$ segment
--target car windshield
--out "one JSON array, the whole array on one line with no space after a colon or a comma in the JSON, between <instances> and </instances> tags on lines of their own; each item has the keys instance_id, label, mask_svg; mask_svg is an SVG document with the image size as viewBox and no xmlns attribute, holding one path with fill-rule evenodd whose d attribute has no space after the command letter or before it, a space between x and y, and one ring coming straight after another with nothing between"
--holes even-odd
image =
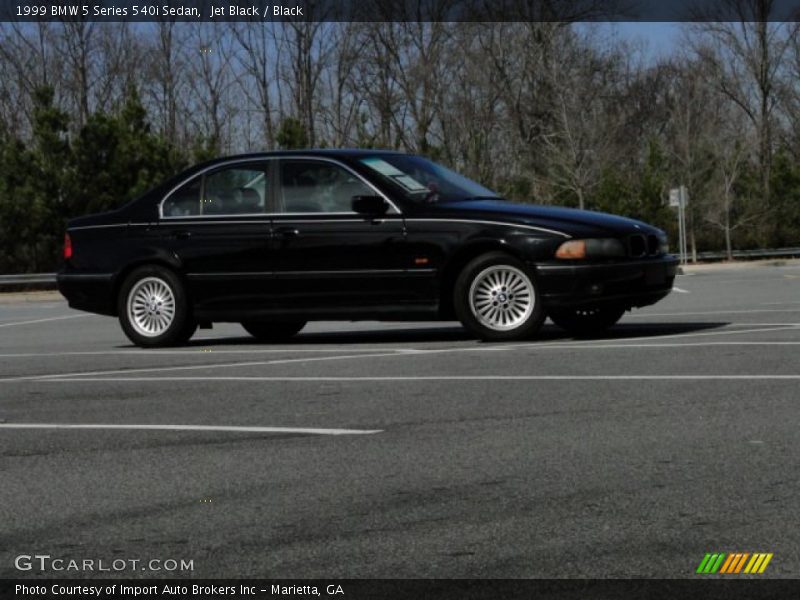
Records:
<instances>
[{"instance_id":1,"label":"car windshield","mask_svg":"<svg viewBox=\"0 0 800 600\"><path fill-rule=\"evenodd\" d=\"M419 156L396 154L398 155L379 155L362 158L359 162L390 182L411 201L422 203L451 202L478 199L487 199L500 198L496 193L447 168Z\"/></svg>"}]
</instances>

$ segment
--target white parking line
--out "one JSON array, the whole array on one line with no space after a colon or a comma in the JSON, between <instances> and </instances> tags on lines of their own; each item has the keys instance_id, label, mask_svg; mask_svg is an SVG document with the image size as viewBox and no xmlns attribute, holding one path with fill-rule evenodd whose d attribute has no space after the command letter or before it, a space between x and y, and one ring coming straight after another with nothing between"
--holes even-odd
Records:
<instances>
[{"instance_id":1,"label":"white parking line","mask_svg":"<svg viewBox=\"0 0 800 600\"><path fill-rule=\"evenodd\" d=\"M770 326L777 327L781 326L788 327L800 327L800 322L771 323L749 322L745 322L743 323L729 323L724 326L729 327L757 327Z\"/></svg>"},{"instance_id":2,"label":"white parking line","mask_svg":"<svg viewBox=\"0 0 800 600\"><path fill-rule=\"evenodd\" d=\"M506 351L522 349L545 349L549 347L559 345L569 348L589 346L597 344L596 340L584 340L567 344L556 342L543 343L539 342L489 346L476 346L408 351L395 350L383 353L339 355L333 356L256 361L219 363L124 369L47 374L0 378L0 382L39 381L54 379L60 381L74 377L96 377L108 375L129 375L135 373L149 373L183 371L280 365L352 359L361 359L391 357L404 357L434 354L444 354L464 352ZM794 327L773 327L759 329L667 335L658 337L658 339L683 338L706 336L739 335L753 333L793 330ZM643 338L652 338L652 336L640 336L628 339L634 342ZM620 339L619 344L624 346L631 345Z\"/></svg>"},{"instance_id":3,"label":"white parking line","mask_svg":"<svg viewBox=\"0 0 800 600\"><path fill-rule=\"evenodd\" d=\"M452 375L430 376L249 376L209 376L187 377L174 376L156 377L79 377L38 379L32 381L65 383L70 382L112 382L116 383L137 382L205 382L209 381L276 382L415 382L488 381L661 381L718 381L722 380L741 381L761 380L789 381L800 380L800 374L781 374L769 375L759 374L745 375L741 374L721 375L695 374L647 375L567 375Z\"/></svg>"},{"instance_id":4,"label":"white parking line","mask_svg":"<svg viewBox=\"0 0 800 600\"><path fill-rule=\"evenodd\" d=\"M628 318L636 318L663 317L665 316L672 317L703 315L745 314L766 313L785 313L800 312L800 308L795 309L758 309L736 310L720 310L696 312L655 313L647 313L627 315Z\"/></svg>"},{"instance_id":5,"label":"white parking line","mask_svg":"<svg viewBox=\"0 0 800 600\"><path fill-rule=\"evenodd\" d=\"M621 343L628 339L632 342L637 342L646 339L655 339L660 340L667 339L717 336L736 335L740 335L752 333L758 333L782 331L793 331L798 327L794 325L776 326L752 329L715 331L709 332L684 333L660 335L647 334L616 340ZM577 346L581 346L595 343L599 340L572 341L571 345ZM528 343L519 345L516 347L530 347L538 345ZM556 344L559 342L549 342L549 343L537 344L541 346Z\"/></svg>"},{"instance_id":6,"label":"white parking line","mask_svg":"<svg viewBox=\"0 0 800 600\"><path fill-rule=\"evenodd\" d=\"M314 435L366 435L380 433L384 430L327 429L321 428L264 427L250 426L182 425L118 424L74 424L52 423L0 423L0 429L60 429L73 430L77 429L88 430L142 430L175 431L231 432L240 433L292 433Z\"/></svg>"},{"instance_id":7,"label":"white parking line","mask_svg":"<svg viewBox=\"0 0 800 600\"><path fill-rule=\"evenodd\" d=\"M676 292L685 294L689 294L690 292L681 288L675 286L674 285L672 289Z\"/></svg>"},{"instance_id":8,"label":"white parking line","mask_svg":"<svg viewBox=\"0 0 800 600\"><path fill-rule=\"evenodd\" d=\"M644 348L667 348L700 347L729 346L787 346L800 345L800 341L711 341L713 342L663 343L654 342L652 343L635 343L625 344L609 342L582 346L569 344L546 344L541 346L542 349L584 350L603 349L622 349L629 348L633 349Z\"/></svg>"},{"instance_id":9,"label":"white parking line","mask_svg":"<svg viewBox=\"0 0 800 600\"><path fill-rule=\"evenodd\" d=\"M0 358L25 358L81 356L103 356L120 355L134 357L149 357L161 355L192 356L274 354L324 354L375 353L382 354L390 352L414 354L435 351L440 349L424 349L405 347L361 347L357 345L350 348L305 348L300 343L281 347L231 349L212 347L198 347L179 349L151 349L139 348L123 350L82 351L9 353L0 354ZM761 327L770 327L775 329L755 329L748 331L734 331L669 334L671 336L685 337L697 335L715 335L787 330L800 327L800 322L787 322L769 323L755 322L753 323L726 323L724 328ZM533 345L537 347L549 346L553 344L563 344L578 345L600 340L565 342L557 340L555 342L545 341L462 348L485 351L512 349L518 347L527 347ZM668 336L650 333L634 338L609 338L609 342L649 338L654 339L662 339ZM655 327L670 327L670 322L659 322L651 324Z\"/></svg>"},{"instance_id":10,"label":"white parking line","mask_svg":"<svg viewBox=\"0 0 800 600\"><path fill-rule=\"evenodd\" d=\"M47 379L51 377L60 377L121 374L174 371L203 370L221 368L279 365L299 362L303 363L325 361L350 359L355 358L383 356L397 356L396 352L380 354L356 354L306 358L259 361L189 365L166 367L155 367L87 372L80 372L16 378L19 379Z\"/></svg>"},{"instance_id":11,"label":"white parking line","mask_svg":"<svg viewBox=\"0 0 800 600\"><path fill-rule=\"evenodd\" d=\"M70 315L55 317L45 318L33 320L23 321L4 323L0 324L0 327L7 327L40 323L61 320L81 318L92 316L88 314L80 314L78 315Z\"/></svg>"},{"instance_id":12,"label":"white parking line","mask_svg":"<svg viewBox=\"0 0 800 600\"><path fill-rule=\"evenodd\" d=\"M253 348L234 350L204 348L177 350L162 349L156 350L144 349L97 351L78 351L31 353L18 353L0 354L0 358L26 358L80 356L96 356L117 355L149 357L161 355L178 355L195 356L253 354L332 354L352 353L356 351L360 353L384 353L391 350L399 352L407 349L379 348L297 348L290 346L286 347L263 349Z\"/></svg>"},{"instance_id":13,"label":"white parking line","mask_svg":"<svg viewBox=\"0 0 800 600\"><path fill-rule=\"evenodd\" d=\"M438 350L406 348L396 349L391 353L356 355L352 355L358 358L365 357L381 357L392 356L396 354L407 355L462 351L503 351L515 349L572 350L613 349L703 347L726 346L787 346L800 345L800 341L729 341L707 342L669 343L615 343L612 339L607 343L596 343L581 345L577 342L559 343L544 343L533 346L527 344ZM267 361L255 363L232 363L221 365L213 364L208 366L228 367L277 364L291 360L302 362L316 359L288 359L283 361ZM13 357L59 356L63 354L22 354L18 355L0 355L0 358ZM67 377L74 375L69 373L24 377L33 378ZM166 370L189 368L200 368L204 365L185 367L165 367ZM352 358L352 356L338 356L328 358L332 360L346 358ZM118 371L122 373L139 372L134 369ZM98 352L76 354L102 355L106 353ZM92 375L92 372L83 372L79 375ZM112 374L116 372L103 372L97 374ZM163 369L159 367L152 370Z\"/></svg>"}]
</instances>

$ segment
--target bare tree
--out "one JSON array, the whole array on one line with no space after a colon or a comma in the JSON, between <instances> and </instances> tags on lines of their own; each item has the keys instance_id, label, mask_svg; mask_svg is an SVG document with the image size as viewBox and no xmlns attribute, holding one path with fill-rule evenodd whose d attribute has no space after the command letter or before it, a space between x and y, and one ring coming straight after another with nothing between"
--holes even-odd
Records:
<instances>
[{"instance_id":1,"label":"bare tree","mask_svg":"<svg viewBox=\"0 0 800 600\"><path fill-rule=\"evenodd\" d=\"M395 78L403 95L403 103L408 113L408 121L398 132L405 148L414 151L427 152L431 145L431 134L437 111L440 107L443 93L449 82L447 70L442 68L444 58L449 46L450 30L446 23L436 22L424 23L410 21L401 23L394 30L397 34L393 44L387 45Z\"/></svg>"},{"instance_id":2,"label":"bare tree","mask_svg":"<svg viewBox=\"0 0 800 600\"><path fill-rule=\"evenodd\" d=\"M143 49L138 37L132 33L131 24L124 23L110 23L98 30L97 39L96 83L93 90L94 110L110 113L124 98L133 89L138 91L142 83L142 74L138 66Z\"/></svg>"},{"instance_id":3,"label":"bare tree","mask_svg":"<svg viewBox=\"0 0 800 600\"><path fill-rule=\"evenodd\" d=\"M0 23L0 114L7 130L16 135L24 135L26 127L30 125L32 104L30 100L36 89L46 86L55 86L59 83L54 75L53 68L56 53L54 47L54 26L43 21L33 26L22 27L19 23ZM20 114L24 115L25 119L20 119Z\"/></svg>"},{"instance_id":4,"label":"bare tree","mask_svg":"<svg viewBox=\"0 0 800 600\"><path fill-rule=\"evenodd\" d=\"M337 147L356 143L356 128L360 110L364 102L365 91L357 83L357 71L366 41L361 23L343 23L330 31L332 49L329 63L322 74L322 97L328 101L321 112L327 134L326 138L332 146Z\"/></svg>"},{"instance_id":5,"label":"bare tree","mask_svg":"<svg viewBox=\"0 0 800 600\"><path fill-rule=\"evenodd\" d=\"M782 111L783 123L786 134L784 146L793 151L795 161L800 161L800 36L793 34L790 38L790 50L787 71L782 79L781 93L782 101Z\"/></svg>"},{"instance_id":6,"label":"bare tree","mask_svg":"<svg viewBox=\"0 0 800 600\"><path fill-rule=\"evenodd\" d=\"M598 184L602 171L608 166L614 165L617 136L622 120L619 110L623 97L621 85L617 78L621 74L620 57L613 51L601 54L590 40L571 34L560 36L559 52L548 54L548 86L552 95L552 118L541 137L542 145L548 166L547 174L556 189L571 192L576 198L580 209L586 208L588 197Z\"/></svg>"},{"instance_id":7,"label":"bare tree","mask_svg":"<svg viewBox=\"0 0 800 600\"><path fill-rule=\"evenodd\" d=\"M333 24L316 21L304 20L306 21L288 21L280 30L279 43L284 61L281 78L286 83L291 95L292 101L291 113L297 115L303 125L309 144L314 147L318 142L316 132L316 109L318 105L318 92L321 75L329 56L330 42L326 32Z\"/></svg>"},{"instance_id":8,"label":"bare tree","mask_svg":"<svg viewBox=\"0 0 800 600\"><path fill-rule=\"evenodd\" d=\"M736 188L744 166L748 160L750 143L746 136L731 126L731 122L724 117L718 121L712 141L716 163L715 176L705 219L709 223L723 232L727 260L733 260L732 235L735 230L763 216L760 211L747 211L742 205L742 200L737 192Z\"/></svg>"},{"instance_id":9,"label":"bare tree","mask_svg":"<svg viewBox=\"0 0 800 600\"><path fill-rule=\"evenodd\" d=\"M499 160L499 155L510 155L510 148L505 130L500 99L501 91L496 70L485 68L485 57L477 41L480 30L486 26L482 23L469 23L453 29L449 49L442 58L442 68L450 72L450 81L441 92L440 98L442 105L436 110L437 126L439 131L442 156L445 161L488 186L500 185L507 175L506 169L513 160Z\"/></svg>"},{"instance_id":10,"label":"bare tree","mask_svg":"<svg viewBox=\"0 0 800 600\"><path fill-rule=\"evenodd\" d=\"M665 145L674 166L675 184L686 185L692 198L687 209L687 227L688 245L694 263L697 259L697 228L702 225L702 213L705 209L704 204L709 194L709 184L714 168L714 138L719 112L725 108L725 98L715 90L714 85L708 81L708 75L703 62L685 56L665 66L665 91L667 110L665 117Z\"/></svg>"},{"instance_id":11,"label":"bare tree","mask_svg":"<svg viewBox=\"0 0 800 600\"><path fill-rule=\"evenodd\" d=\"M237 55L237 62L243 76L240 81L242 89L249 102L258 107L264 134L263 146L270 148L275 147L275 124L280 115L280 107L275 98L275 86L279 85L277 78L277 70L278 62L275 57L278 51L274 24L269 26L259 22L231 23L231 31L242 52Z\"/></svg>"},{"instance_id":12,"label":"bare tree","mask_svg":"<svg viewBox=\"0 0 800 600\"><path fill-rule=\"evenodd\" d=\"M531 189L530 195L546 202L550 195L548 187L541 176L546 170L542 149L543 137L552 124L552 90L546 74L551 55L557 56L558 37L565 34L569 27L566 23L543 22L487 24L479 30L477 41L485 57L482 68L494 70L501 93L498 99L505 122L504 127L511 143L510 151L515 158L513 168L509 174L514 180L527 182Z\"/></svg>"},{"instance_id":13,"label":"bare tree","mask_svg":"<svg viewBox=\"0 0 800 600\"><path fill-rule=\"evenodd\" d=\"M776 0L722 0L713 11L705 14L705 18L718 20L705 22L694 26L697 54L704 61L717 88L740 109L755 130L757 139L759 174L762 201L765 206L770 206L770 176L773 153L773 132L775 109L779 99L779 82L786 63L785 59L792 39L798 33L797 24L770 23ZM731 14L736 15L737 21L726 21Z\"/></svg>"},{"instance_id":14,"label":"bare tree","mask_svg":"<svg viewBox=\"0 0 800 600\"><path fill-rule=\"evenodd\" d=\"M398 136L394 133L399 129L398 123L403 120L401 103L402 91L394 73L394 48L398 45L397 36L398 24L389 22L365 24L366 29L363 34L365 38L361 63L357 67L357 84L364 93L367 108L364 113L364 122L360 123L360 138L365 145L389 148L398 148Z\"/></svg>"},{"instance_id":15,"label":"bare tree","mask_svg":"<svg viewBox=\"0 0 800 600\"><path fill-rule=\"evenodd\" d=\"M98 27L98 23L81 20L75 21L64 21L60 30L61 34L59 45L63 48L66 71L63 85L66 93L75 107L76 118L76 125L79 129L86 123L91 113L90 100L95 81L95 62L97 58L97 46L95 42L95 33Z\"/></svg>"},{"instance_id":16,"label":"bare tree","mask_svg":"<svg viewBox=\"0 0 800 600\"><path fill-rule=\"evenodd\" d=\"M190 75L189 86L192 93L185 115L193 124L195 130L204 142L210 152L232 151L232 140L230 126L240 108L233 105L230 101L230 91L234 84L234 72L231 68L234 41L225 34L224 23L203 23L195 25L188 38L186 63Z\"/></svg>"},{"instance_id":17,"label":"bare tree","mask_svg":"<svg viewBox=\"0 0 800 600\"><path fill-rule=\"evenodd\" d=\"M179 113L182 95L188 84L185 79L186 61L184 49L192 43L187 40L186 25L177 24L173 21L160 21L155 26L147 52L145 90L144 94L152 105L161 132L172 144L178 144L182 129L179 125ZM196 57L193 52L192 57Z\"/></svg>"}]
</instances>

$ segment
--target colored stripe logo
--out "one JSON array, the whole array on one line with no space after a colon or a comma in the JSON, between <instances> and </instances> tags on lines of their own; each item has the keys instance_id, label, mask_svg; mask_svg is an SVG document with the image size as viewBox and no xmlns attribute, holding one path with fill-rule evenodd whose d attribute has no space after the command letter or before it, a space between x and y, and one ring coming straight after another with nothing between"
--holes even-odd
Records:
<instances>
[{"instance_id":1,"label":"colored stripe logo","mask_svg":"<svg viewBox=\"0 0 800 600\"><path fill-rule=\"evenodd\" d=\"M701 574L762 574L773 557L773 553L757 553L735 552L733 553L706 553L703 559L697 568L696 573Z\"/></svg>"}]
</instances>

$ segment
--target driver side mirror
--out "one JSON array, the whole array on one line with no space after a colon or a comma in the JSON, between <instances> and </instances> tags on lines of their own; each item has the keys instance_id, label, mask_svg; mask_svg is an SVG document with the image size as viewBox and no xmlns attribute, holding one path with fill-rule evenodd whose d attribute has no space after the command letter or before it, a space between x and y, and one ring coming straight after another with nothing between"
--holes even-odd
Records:
<instances>
[{"instance_id":1,"label":"driver side mirror","mask_svg":"<svg viewBox=\"0 0 800 600\"><path fill-rule=\"evenodd\" d=\"M352 196L352 207L353 211L358 213L372 215L384 214L388 209L388 205L382 197L378 196Z\"/></svg>"}]
</instances>

